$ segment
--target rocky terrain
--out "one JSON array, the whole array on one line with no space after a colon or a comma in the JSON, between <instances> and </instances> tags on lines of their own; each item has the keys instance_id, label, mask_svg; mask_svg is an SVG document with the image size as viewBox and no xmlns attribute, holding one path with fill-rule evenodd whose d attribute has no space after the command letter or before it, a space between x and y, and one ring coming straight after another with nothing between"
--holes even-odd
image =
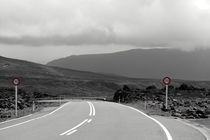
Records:
<instances>
[{"instance_id":1,"label":"rocky terrain","mask_svg":"<svg viewBox=\"0 0 210 140\"><path fill-rule=\"evenodd\" d=\"M45 98L54 97L45 93L37 92L30 92L23 89L18 89L18 100L17 104L18 110L18 114L19 116L23 116L34 112L39 110L43 107L41 106L43 105L36 103L36 100L41 98ZM0 91L0 121L15 117L15 111L14 113L15 107L15 99L14 92L15 94L14 88L8 88L4 87L3 89L1 86ZM34 109L34 111L32 108L34 102L36 105Z\"/></svg>"},{"instance_id":2,"label":"rocky terrain","mask_svg":"<svg viewBox=\"0 0 210 140\"><path fill-rule=\"evenodd\" d=\"M128 86L123 86L123 88L116 91L113 99L115 102L128 103L134 103L143 102L148 106L146 107L154 112L162 111L163 112L167 112L172 116L181 118L185 119L206 118L208 118L210 114L210 89L201 88L197 88L193 86L184 84L182 84L178 87L170 86L169 87L168 109L166 109L165 104L165 89L159 89L154 86L148 86L147 88L143 89L131 88Z\"/></svg>"},{"instance_id":3,"label":"rocky terrain","mask_svg":"<svg viewBox=\"0 0 210 140\"><path fill-rule=\"evenodd\" d=\"M164 99L164 89L162 89L163 85L160 79L145 79L131 78L107 74L101 74L90 72L80 71L48 66L10 58L0 57L0 112L14 112L14 87L11 80L14 77L20 77L21 82L18 93L18 108L21 110L31 109L32 101L37 98L56 97L64 96L68 98L78 97L76 98L87 97L104 97L108 100L112 100L113 96L116 102L119 98L118 92L124 92L120 97L121 102L126 102L126 103L138 101L143 101L146 97L148 100L148 105L152 108L158 108L164 110L164 108L159 106L163 105ZM210 84L208 81L190 81L174 79L172 80L174 86L170 86L169 106L171 106L170 111L174 116L189 117L206 117L201 115L197 116L193 115L184 116L183 111L187 112L189 114L199 114L198 111L209 110L204 108L203 104L208 104ZM182 85L181 87L181 82L191 86ZM114 93L117 89L122 89L115 93L115 96ZM190 103L190 107L187 106L189 101ZM126 90L126 86L122 88L124 85L128 85ZM192 103L195 106L191 106Z\"/></svg>"}]
</instances>

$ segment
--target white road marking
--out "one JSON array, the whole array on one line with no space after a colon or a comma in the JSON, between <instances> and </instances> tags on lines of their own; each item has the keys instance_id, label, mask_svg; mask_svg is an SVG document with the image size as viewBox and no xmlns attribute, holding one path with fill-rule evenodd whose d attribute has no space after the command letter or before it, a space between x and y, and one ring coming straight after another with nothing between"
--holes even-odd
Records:
<instances>
[{"instance_id":1,"label":"white road marking","mask_svg":"<svg viewBox=\"0 0 210 140\"><path fill-rule=\"evenodd\" d=\"M189 121L188 123L183 121L180 120L180 119L176 120L182 123L195 129L201 133L206 139L206 140L210 140L209 132L208 132L204 129L197 127L192 124L191 125ZM209 130L208 127L207 129Z\"/></svg>"},{"instance_id":2,"label":"white road marking","mask_svg":"<svg viewBox=\"0 0 210 140\"><path fill-rule=\"evenodd\" d=\"M66 135L70 135L76 132L78 130L74 130L70 132Z\"/></svg>"},{"instance_id":3,"label":"white road marking","mask_svg":"<svg viewBox=\"0 0 210 140\"><path fill-rule=\"evenodd\" d=\"M93 110L93 116L95 116L96 112L95 114L95 109L94 105L90 102L91 105Z\"/></svg>"},{"instance_id":4,"label":"white road marking","mask_svg":"<svg viewBox=\"0 0 210 140\"><path fill-rule=\"evenodd\" d=\"M90 119L86 122L90 123L92 120L93 119Z\"/></svg>"},{"instance_id":5,"label":"white road marking","mask_svg":"<svg viewBox=\"0 0 210 140\"><path fill-rule=\"evenodd\" d=\"M29 114L29 115L17 118L5 121L0 123L0 125L6 123L13 121L14 121L28 117L32 115L33 114Z\"/></svg>"},{"instance_id":6,"label":"white road marking","mask_svg":"<svg viewBox=\"0 0 210 140\"><path fill-rule=\"evenodd\" d=\"M81 126L89 120L87 119L85 119L85 120L76 126L68 130L61 134L60 133L61 136L66 134Z\"/></svg>"},{"instance_id":7,"label":"white road marking","mask_svg":"<svg viewBox=\"0 0 210 140\"><path fill-rule=\"evenodd\" d=\"M91 119L85 119L85 120L76 126L60 134L61 136L66 135L70 135L77 131L79 130L76 130L76 129L86 123L86 122L89 123L93 120ZM95 109L94 105L90 102L87 102L89 106L90 109L89 116L95 116Z\"/></svg>"},{"instance_id":8,"label":"white road marking","mask_svg":"<svg viewBox=\"0 0 210 140\"><path fill-rule=\"evenodd\" d=\"M162 124L157 120L151 117L137 109L129 106L123 105L121 106L125 106L140 113L152 120L160 126L164 131L166 135L167 139L168 140L173 140L173 139L171 135L165 126Z\"/></svg>"},{"instance_id":9,"label":"white road marking","mask_svg":"<svg viewBox=\"0 0 210 140\"><path fill-rule=\"evenodd\" d=\"M42 116L32 119L26 121L16 124L2 128L0 128L0 131L3 130L17 126L30 122L36 120L46 117L53 114L54 113L62 108L68 104L70 103L67 103L65 104L53 111L48 114Z\"/></svg>"},{"instance_id":10,"label":"white road marking","mask_svg":"<svg viewBox=\"0 0 210 140\"><path fill-rule=\"evenodd\" d=\"M92 107L90 102L88 102L90 109L89 116L92 116Z\"/></svg>"}]
</instances>

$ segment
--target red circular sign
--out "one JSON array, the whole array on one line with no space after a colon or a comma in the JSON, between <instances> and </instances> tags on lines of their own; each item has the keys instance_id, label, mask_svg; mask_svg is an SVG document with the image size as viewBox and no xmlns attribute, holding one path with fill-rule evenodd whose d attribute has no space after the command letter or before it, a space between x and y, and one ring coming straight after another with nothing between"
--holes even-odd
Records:
<instances>
[{"instance_id":1,"label":"red circular sign","mask_svg":"<svg viewBox=\"0 0 210 140\"><path fill-rule=\"evenodd\" d=\"M20 85L20 78L16 78L16 77L12 79L13 86L14 85L16 86Z\"/></svg>"},{"instance_id":2,"label":"red circular sign","mask_svg":"<svg viewBox=\"0 0 210 140\"><path fill-rule=\"evenodd\" d=\"M170 85L171 83L171 78L169 77L164 77L163 79L163 83L166 85Z\"/></svg>"}]
</instances>

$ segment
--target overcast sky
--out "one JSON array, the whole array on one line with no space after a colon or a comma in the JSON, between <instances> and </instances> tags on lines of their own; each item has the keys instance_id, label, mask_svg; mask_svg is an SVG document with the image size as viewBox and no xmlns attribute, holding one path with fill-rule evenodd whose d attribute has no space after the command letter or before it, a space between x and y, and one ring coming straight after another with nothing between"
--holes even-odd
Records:
<instances>
[{"instance_id":1,"label":"overcast sky","mask_svg":"<svg viewBox=\"0 0 210 140\"><path fill-rule=\"evenodd\" d=\"M210 0L0 0L0 55L7 57L19 58L41 63L45 63L53 59L67 56L75 54L100 53L114 52L134 48L152 48L156 47L179 48L185 50L191 50L195 48L210 48Z\"/></svg>"}]
</instances>

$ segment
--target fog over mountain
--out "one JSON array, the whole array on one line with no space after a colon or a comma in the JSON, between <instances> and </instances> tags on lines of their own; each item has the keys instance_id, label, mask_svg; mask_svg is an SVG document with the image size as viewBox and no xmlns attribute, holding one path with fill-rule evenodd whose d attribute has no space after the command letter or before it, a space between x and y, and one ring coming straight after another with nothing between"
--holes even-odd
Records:
<instances>
[{"instance_id":1,"label":"fog over mountain","mask_svg":"<svg viewBox=\"0 0 210 140\"><path fill-rule=\"evenodd\" d=\"M30 61L38 63L44 64L55 59L72 55L96 54L103 53L112 53L131 49L152 48L167 48L187 50L210 48L210 0L120 0L35 0L0 0L0 55L6 57ZM135 72L130 73L125 70L122 74L134 76L148 76L146 75L140 75ZM104 69L94 68L93 71L108 71Z\"/></svg>"},{"instance_id":2,"label":"fog over mountain","mask_svg":"<svg viewBox=\"0 0 210 140\"><path fill-rule=\"evenodd\" d=\"M82 70L96 72L105 73L109 73L131 77L140 78L161 78L164 76L170 76L175 79L196 80L210 80L210 49L202 49L190 51L183 51L176 49L135 49L132 50L114 53L105 54L81 55L76 55L63 58L49 62L48 65L74 69L78 70Z\"/></svg>"}]
</instances>

